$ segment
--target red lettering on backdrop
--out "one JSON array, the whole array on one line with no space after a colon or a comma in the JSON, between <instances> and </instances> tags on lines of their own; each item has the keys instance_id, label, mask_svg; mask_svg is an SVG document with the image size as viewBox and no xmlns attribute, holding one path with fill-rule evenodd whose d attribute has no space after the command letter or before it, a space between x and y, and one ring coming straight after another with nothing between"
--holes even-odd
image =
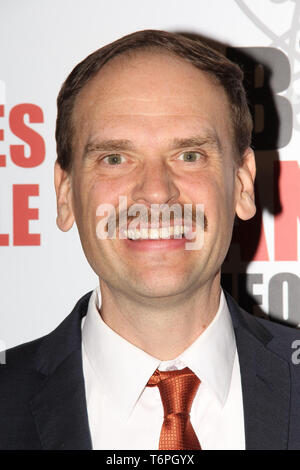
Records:
<instances>
[{"instance_id":1,"label":"red lettering on backdrop","mask_svg":"<svg viewBox=\"0 0 300 470\"><path fill-rule=\"evenodd\" d=\"M38 220L38 208L29 208L28 204L30 196L39 196L39 184L23 184L21 185L13 185L13 246L33 246L40 245L40 234L29 234L29 220Z\"/></svg>"},{"instance_id":2,"label":"red lettering on backdrop","mask_svg":"<svg viewBox=\"0 0 300 470\"><path fill-rule=\"evenodd\" d=\"M274 234L275 256L275 261L297 261L298 257L297 248L298 241L297 236L297 222L300 217L300 168L297 161L283 161L279 162L275 162L275 181L279 174L279 197L282 208L281 212L275 217L274 226L275 233Z\"/></svg>"},{"instance_id":3,"label":"red lettering on backdrop","mask_svg":"<svg viewBox=\"0 0 300 470\"><path fill-rule=\"evenodd\" d=\"M0 157L0 167L5 167L6 165L6 155L1 154ZM0 117L4 117L4 105L0 105ZM2 129L0 129L0 141L3 141L4 139L4 130ZM1 241L0 244L1 246Z\"/></svg>"},{"instance_id":4,"label":"red lettering on backdrop","mask_svg":"<svg viewBox=\"0 0 300 470\"><path fill-rule=\"evenodd\" d=\"M12 161L18 166L26 168L35 167L39 165L44 161L45 155L45 144L43 138L36 131L24 124L24 116L28 113L30 123L40 123L44 122L42 109L34 104L27 103L23 104L19 104L12 108L9 117L9 123L11 131L18 137L28 144L29 144L31 150L29 158L25 156L25 149L24 145L10 145L10 153Z\"/></svg>"},{"instance_id":5,"label":"red lettering on backdrop","mask_svg":"<svg viewBox=\"0 0 300 470\"><path fill-rule=\"evenodd\" d=\"M7 234L0 234L0 246L8 246L9 244L9 235Z\"/></svg>"},{"instance_id":6,"label":"red lettering on backdrop","mask_svg":"<svg viewBox=\"0 0 300 470\"><path fill-rule=\"evenodd\" d=\"M0 234L0 246L8 246L9 244L9 235L7 234ZM5 167L6 165L6 156L2 154L0 156L0 167ZM4 117L4 105L0 105L0 117ZM4 130L2 129L0 129L0 141L3 141L4 139Z\"/></svg>"}]
</instances>

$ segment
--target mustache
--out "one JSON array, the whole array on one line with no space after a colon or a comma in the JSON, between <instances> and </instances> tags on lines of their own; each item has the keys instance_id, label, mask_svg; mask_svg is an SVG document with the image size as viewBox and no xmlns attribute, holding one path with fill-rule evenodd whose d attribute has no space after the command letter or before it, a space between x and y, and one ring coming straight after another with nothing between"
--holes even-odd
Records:
<instances>
[{"instance_id":1,"label":"mustache","mask_svg":"<svg viewBox=\"0 0 300 470\"><path fill-rule=\"evenodd\" d=\"M107 219L107 231L110 232L109 228L114 225L117 230L120 226L124 229L131 225L131 227L138 228L139 224L151 224L151 227L159 227L161 223L169 222L170 225L176 222L184 225L186 221L189 225L198 226L199 208L192 204L185 204L177 203L170 206L166 204L154 205L159 207L150 208L143 204L134 204L128 208L123 209L119 207L117 207L115 212L109 215ZM201 210L200 214L203 222L203 230L207 232L208 226L208 221L204 210Z\"/></svg>"}]
</instances>

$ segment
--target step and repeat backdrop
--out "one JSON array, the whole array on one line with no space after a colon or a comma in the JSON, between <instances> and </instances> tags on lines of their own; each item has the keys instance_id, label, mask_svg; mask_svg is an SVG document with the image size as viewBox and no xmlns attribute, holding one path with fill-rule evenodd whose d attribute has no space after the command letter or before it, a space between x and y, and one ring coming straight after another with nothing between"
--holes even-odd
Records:
<instances>
[{"instance_id":1,"label":"step and repeat backdrop","mask_svg":"<svg viewBox=\"0 0 300 470\"><path fill-rule=\"evenodd\" d=\"M56 98L62 82L75 65L94 50L126 34L143 29L163 29L210 40L230 58L241 65L245 73L245 82L254 118L253 145L256 153L258 172L256 186L257 214L250 222L236 223L232 244L223 268L223 286L250 312L298 327L300 323L300 279L299 256L300 180L300 2L296 0L179 0L110 0L1 0L0 5L0 288L0 343L7 348L38 337L51 331L68 315L78 298L95 287L98 281L84 257L76 228L64 234L56 226L56 206L53 176L56 149L54 136L56 115Z\"/></svg>"}]
</instances>

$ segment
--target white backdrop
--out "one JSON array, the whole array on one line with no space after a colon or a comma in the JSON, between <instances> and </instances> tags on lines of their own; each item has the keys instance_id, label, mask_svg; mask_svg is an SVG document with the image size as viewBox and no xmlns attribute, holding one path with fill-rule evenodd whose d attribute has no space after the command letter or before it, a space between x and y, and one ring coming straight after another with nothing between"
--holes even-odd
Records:
<instances>
[{"instance_id":1,"label":"white backdrop","mask_svg":"<svg viewBox=\"0 0 300 470\"><path fill-rule=\"evenodd\" d=\"M154 0L83 0L0 0L0 11L0 172L0 341L8 347L36 338L54 329L68 314L79 297L96 286L97 280L82 252L76 228L67 233L60 232L55 224L56 208L53 180L53 165L56 157L54 133L56 114L56 97L62 82L77 63L94 50L126 34L143 29L162 29L200 34L239 48L276 48L284 54L291 66L285 75L279 66L273 73L273 89L280 78L287 78L287 85L273 91L287 99L293 112L293 121L283 113L280 120L281 129L291 129L291 139L280 148L276 157L283 163L280 180L281 212L274 217L272 194L275 190L273 175L274 154L270 161L268 179L263 173L257 180L265 207L263 211L264 244L260 244L254 261L250 263L228 261L225 271L235 275L228 277L234 293L238 296L240 274L246 270L248 274L247 288L264 312L294 324L300 323L299 235L300 201L300 171L299 167L300 123L297 118L300 100L300 60L299 33L300 3L293 0ZM28 236L25 221L32 218L29 222L29 234L40 234L40 238ZM239 249L237 244L232 251L239 258ZM264 158L268 155L266 149L259 154ZM28 215L27 201L29 208L37 208ZM36 131L36 135L27 131L28 127Z\"/></svg>"}]
</instances>

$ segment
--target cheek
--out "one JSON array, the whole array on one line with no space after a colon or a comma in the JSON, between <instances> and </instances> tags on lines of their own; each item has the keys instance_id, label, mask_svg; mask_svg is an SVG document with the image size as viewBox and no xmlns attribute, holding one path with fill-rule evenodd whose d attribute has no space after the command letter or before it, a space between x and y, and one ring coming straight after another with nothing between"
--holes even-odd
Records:
<instances>
[{"instance_id":1,"label":"cheek","mask_svg":"<svg viewBox=\"0 0 300 470\"><path fill-rule=\"evenodd\" d=\"M182 186L182 193L194 204L203 204L205 214L208 220L209 226L219 225L220 220L224 221L225 220L231 222L234 204L234 189L231 175L224 177L215 178L216 175L204 175L199 177L197 181L186 181Z\"/></svg>"},{"instance_id":2,"label":"cheek","mask_svg":"<svg viewBox=\"0 0 300 470\"><path fill-rule=\"evenodd\" d=\"M111 180L107 181L103 180L98 180L93 183L89 192L89 201L94 201L95 205L104 204L111 204L115 207L117 207L119 203L119 197L128 195L128 185L122 184L120 180L114 179L116 180Z\"/></svg>"},{"instance_id":3,"label":"cheek","mask_svg":"<svg viewBox=\"0 0 300 470\"><path fill-rule=\"evenodd\" d=\"M184 199L188 199L194 204L204 204L204 206L211 207L217 199L221 199L221 186L219 182L209 174L204 175L199 175L195 178L185 178L180 181L180 192Z\"/></svg>"},{"instance_id":4,"label":"cheek","mask_svg":"<svg viewBox=\"0 0 300 470\"><path fill-rule=\"evenodd\" d=\"M83 233L87 234L87 232L93 228L96 221L96 214L97 208L103 197L103 190L101 191L101 186L97 183L94 182L92 178L88 178L87 175L81 175L74 179L73 190L73 208L78 229Z\"/></svg>"},{"instance_id":5,"label":"cheek","mask_svg":"<svg viewBox=\"0 0 300 470\"><path fill-rule=\"evenodd\" d=\"M97 235L97 238L101 240L107 229L107 223L112 224L111 227L116 227L116 222L118 215L120 201L119 197L127 194L123 191L126 189L115 180L108 181L95 179L95 181L91 184L86 196L86 202L87 206L86 211L86 218L88 218L90 230L94 230Z\"/></svg>"}]
</instances>

